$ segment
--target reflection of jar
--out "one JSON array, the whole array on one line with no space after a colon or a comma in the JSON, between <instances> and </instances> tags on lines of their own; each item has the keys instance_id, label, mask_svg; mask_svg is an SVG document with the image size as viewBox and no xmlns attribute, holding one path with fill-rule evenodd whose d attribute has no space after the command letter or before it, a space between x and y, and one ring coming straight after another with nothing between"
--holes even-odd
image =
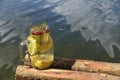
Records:
<instances>
[{"instance_id":1,"label":"reflection of jar","mask_svg":"<svg viewBox=\"0 0 120 80\"><path fill-rule=\"evenodd\" d=\"M47 27L42 28L37 26L32 28L31 29L30 34L27 39L27 40L21 42L20 47L20 52L21 56L23 54L22 51L23 53L22 47L23 49L23 45L27 45L28 50L29 54L28 52L30 60L31 61L29 61L33 67L35 67L39 69L41 69L48 68L52 63L54 59L54 54L53 45L53 41L51 37ZM23 56L20 57L23 59Z\"/></svg>"}]
</instances>

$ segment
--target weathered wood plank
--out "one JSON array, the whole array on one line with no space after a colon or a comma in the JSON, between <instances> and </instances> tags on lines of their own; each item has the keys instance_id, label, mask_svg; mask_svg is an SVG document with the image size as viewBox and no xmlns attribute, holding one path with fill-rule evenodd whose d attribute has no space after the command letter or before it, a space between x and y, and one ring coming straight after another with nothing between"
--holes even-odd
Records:
<instances>
[{"instance_id":1,"label":"weathered wood plank","mask_svg":"<svg viewBox=\"0 0 120 80\"><path fill-rule=\"evenodd\" d=\"M16 80L120 80L120 77L112 75L110 75L102 73L91 73L87 72L75 71L69 70L57 69L53 69L51 68L43 70L39 70L34 68L31 68L28 66L19 65L16 70Z\"/></svg>"},{"instance_id":2,"label":"weathered wood plank","mask_svg":"<svg viewBox=\"0 0 120 80\"><path fill-rule=\"evenodd\" d=\"M104 62L96 61L88 60L74 59L65 58L55 57L54 61L52 65L52 66L49 67L53 68L62 69L66 69L78 71L80 71L93 72L100 73L98 72L103 73L110 74L118 76L120 76L120 63L114 63ZM25 65L29 65L29 63L25 63Z\"/></svg>"}]
</instances>

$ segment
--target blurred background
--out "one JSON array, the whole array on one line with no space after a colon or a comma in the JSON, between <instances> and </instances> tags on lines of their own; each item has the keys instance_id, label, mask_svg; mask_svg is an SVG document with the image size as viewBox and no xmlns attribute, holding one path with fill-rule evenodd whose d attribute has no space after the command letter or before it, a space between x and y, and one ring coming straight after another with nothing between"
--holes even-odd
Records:
<instances>
[{"instance_id":1,"label":"blurred background","mask_svg":"<svg viewBox=\"0 0 120 80\"><path fill-rule=\"evenodd\" d=\"M120 9L120 0L0 0L0 80L14 80L14 76L17 65L21 64L22 63L20 60L19 54L19 50L18 46L21 41L26 39L29 34L29 30L31 26L39 24L43 21L46 21L51 33L51 35L54 41L55 52L55 56L62 57L64 57L74 59L78 58L81 59L85 59L101 61L116 62L120 62Z\"/></svg>"}]
</instances>

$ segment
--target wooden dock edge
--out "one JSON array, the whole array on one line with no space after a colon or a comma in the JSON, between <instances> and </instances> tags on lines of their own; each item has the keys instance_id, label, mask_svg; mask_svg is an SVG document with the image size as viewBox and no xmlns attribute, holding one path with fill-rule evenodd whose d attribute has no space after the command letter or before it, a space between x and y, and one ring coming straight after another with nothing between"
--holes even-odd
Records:
<instances>
[{"instance_id":1,"label":"wooden dock edge","mask_svg":"<svg viewBox=\"0 0 120 80\"><path fill-rule=\"evenodd\" d=\"M56 57L52 65L49 69L41 70L40 70L34 68L30 68L30 67L29 63L25 63L25 65L18 65L17 69L16 70L16 80L120 80L120 64L118 63L101 62L97 61L87 60L76 59L60 58ZM25 66L26 65L28 66Z\"/></svg>"},{"instance_id":2,"label":"wooden dock edge","mask_svg":"<svg viewBox=\"0 0 120 80\"><path fill-rule=\"evenodd\" d=\"M19 65L16 70L16 80L120 80L120 77L112 75L110 75L102 73L93 73L85 72L79 71L81 72L77 71L68 70L58 69L53 69L51 68L43 70L38 70L34 68L30 68L29 66Z\"/></svg>"}]
</instances>

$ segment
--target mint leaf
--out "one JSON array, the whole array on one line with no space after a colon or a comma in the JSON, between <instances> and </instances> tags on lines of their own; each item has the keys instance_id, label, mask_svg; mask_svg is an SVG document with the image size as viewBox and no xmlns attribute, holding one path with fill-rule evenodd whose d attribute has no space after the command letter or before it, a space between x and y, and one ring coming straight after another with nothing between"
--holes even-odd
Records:
<instances>
[{"instance_id":1,"label":"mint leaf","mask_svg":"<svg viewBox=\"0 0 120 80\"><path fill-rule=\"evenodd\" d=\"M43 21L41 24L41 28L44 29L46 26L46 21Z\"/></svg>"}]
</instances>

